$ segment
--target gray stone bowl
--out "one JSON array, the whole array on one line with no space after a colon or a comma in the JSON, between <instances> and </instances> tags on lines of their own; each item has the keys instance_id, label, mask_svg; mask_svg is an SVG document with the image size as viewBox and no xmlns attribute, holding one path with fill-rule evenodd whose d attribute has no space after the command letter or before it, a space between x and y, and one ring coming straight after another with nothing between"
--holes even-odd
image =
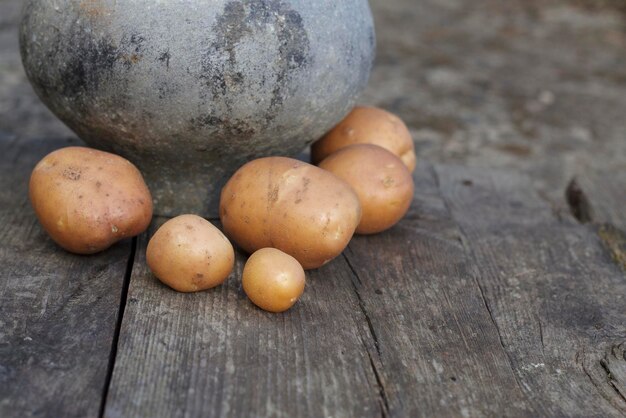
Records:
<instances>
[{"instance_id":1,"label":"gray stone bowl","mask_svg":"<svg viewBox=\"0 0 626 418\"><path fill-rule=\"evenodd\" d=\"M258 157L272 155L293 155L321 136L348 113L368 79L375 50L375 37L372 18L367 0L167 0L27 0L20 31L21 54L25 70L36 92L44 103L89 145L126 156L141 169L153 193L157 214L170 216L190 212L215 217L221 188L230 175L245 162Z\"/></svg>"}]
</instances>

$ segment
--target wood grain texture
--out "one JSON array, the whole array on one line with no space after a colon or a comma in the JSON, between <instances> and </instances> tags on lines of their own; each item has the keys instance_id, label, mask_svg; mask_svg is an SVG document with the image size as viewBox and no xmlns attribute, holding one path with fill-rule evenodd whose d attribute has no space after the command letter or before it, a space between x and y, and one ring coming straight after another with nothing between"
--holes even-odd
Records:
<instances>
[{"instance_id":1,"label":"wood grain texture","mask_svg":"<svg viewBox=\"0 0 626 418\"><path fill-rule=\"evenodd\" d=\"M98 255L85 257L69 254L54 244L41 229L28 201L28 181L30 173L36 162L50 150L76 143L63 140L19 141L0 135L0 417L78 417L97 416L106 384L109 360L126 266L130 252L130 241L123 242Z\"/></svg>"},{"instance_id":2,"label":"wood grain texture","mask_svg":"<svg viewBox=\"0 0 626 418\"><path fill-rule=\"evenodd\" d=\"M508 172L446 166L436 168L440 188L454 218L461 230L466 249L475 261L477 278L518 381L533 409L541 416L579 416L594 417L621 416L626 413L626 401L615 388L603 365L608 354L626 341L626 275L611 259L593 228L581 225L570 218L557 219L548 205L533 191L527 178Z\"/></svg>"},{"instance_id":3,"label":"wood grain texture","mask_svg":"<svg viewBox=\"0 0 626 418\"><path fill-rule=\"evenodd\" d=\"M473 260L467 257L460 239L460 232L452 220L439 191L430 166L422 163L415 174L416 192L410 215L392 230L376 235L354 237L345 254L354 270L354 284L376 338L376 348L369 347L370 355L375 359L388 401L389 415L399 417L507 416L531 416L535 413L517 382L506 353L500 342L497 329L490 316L474 276Z\"/></svg>"},{"instance_id":4,"label":"wood grain texture","mask_svg":"<svg viewBox=\"0 0 626 418\"><path fill-rule=\"evenodd\" d=\"M235 269L225 284L208 291L191 294L176 293L155 279L145 264L146 234L139 241L119 342L118 354L105 411L105 417L309 417L313 416L358 417L379 417L384 404L365 345L372 339L352 286L351 271L342 257L320 269L308 273L305 292L301 300L285 314L268 314L250 303L241 288L240 278L245 258L238 253ZM150 228L153 232L162 219Z\"/></svg>"},{"instance_id":5,"label":"wood grain texture","mask_svg":"<svg viewBox=\"0 0 626 418\"><path fill-rule=\"evenodd\" d=\"M416 197L410 214L397 226L384 234L355 237L343 257L309 274L305 295L292 311L280 316L264 313L247 302L239 283L244 258L239 254L235 270L224 287L191 295L175 293L155 280L145 265L146 236L141 237L120 338L119 351L104 415L111 418L130 416L398 416L619 416L624 413L623 383L624 299L626 280L591 227L558 217L534 192L526 178L498 171L423 164L415 173Z\"/></svg>"}]
</instances>

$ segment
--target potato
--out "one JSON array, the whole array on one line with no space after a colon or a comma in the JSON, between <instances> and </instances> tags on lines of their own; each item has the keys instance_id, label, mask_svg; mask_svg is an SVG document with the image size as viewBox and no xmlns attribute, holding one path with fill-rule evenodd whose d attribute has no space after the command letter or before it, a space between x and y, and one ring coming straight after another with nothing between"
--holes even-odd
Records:
<instances>
[{"instance_id":1,"label":"potato","mask_svg":"<svg viewBox=\"0 0 626 418\"><path fill-rule=\"evenodd\" d=\"M222 190L220 204L220 217L226 234L248 253L267 247L277 248L297 259L305 269L317 268L339 255L348 244L360 219L361 213L358 197L347 184L330 173L309 164L293 159L281 157L268 157L249 162L237 171Z\"/></svg>"},{"instance_id":2,"label":"potato","mask_svg":"<svg viewBox=\"0 0 626 418\"><path fill-rule=\"evenodd\" d=\"M242 282L244 291L253 303L260 308L270 312L284 312L293 306L303 293L305 285L305 273L299 262L291 256L277 249L271 248L263 248L252 254L246 263L243 271Z\"/></svg>"},{"instance_id":3,"label":"potato","mask_svg":"<svg viewBox=\"0 0 626 418\"><path fill-rule=\"evenodd\" d=\"M29 191L31 203L40 222L53 240L68 251L81 254L89 254L102 251L121 239L134 236L144 231L148 226L152 217L152 198L140 172L134 165L122 157L109 153L83 147L68 147L51 152L39 162L34 169L30 178Z\"/></svg>"},{"instance_id":4,"label":"potato","mask_svg":"<svg viewBox=\"0 0 626 418\"><path fill-rule=\"evenodd\" d=\"M347 182L356 192L360 200L362 211L362 218L356 230L358 234L370 234L380 232L389 228L398 222L407 212L412 200L414 191L414 183L410 172L399 158L387 150L375 145L359 144L344 148L332 154L321 162L319 167L329 171Z\"/></svg>"},{"instance_id":5,"label":"potato","mask_svg":"<svg viewBox=\"0 0 626 418\"><path fill-rule=\"evenodd\" d=\"M176 217L164 223L153 236L149 242L146 252L146 260L150 269L159 280L173 289L182 292L192 292L209 289L223 283L233 269L235 257L232 245L220 230L206 220L198 216L189 214Z\"/></svg>"},{"instance_id":6,"label":"potato","mask_svg":"<svg viewBox=\"0 0 626 418\"><path fill-rule=\"evenodd\" d=\"M384 110L373 107L355 107L347 117L323 137L312 145L311 151L313 164L318 164L325 158L334 152L347 146L355 144L374 144L384 148L401 158L411 172L415 170L416 159L412 137L404 122L397 116Z\"/></svg>"}]
</instances>

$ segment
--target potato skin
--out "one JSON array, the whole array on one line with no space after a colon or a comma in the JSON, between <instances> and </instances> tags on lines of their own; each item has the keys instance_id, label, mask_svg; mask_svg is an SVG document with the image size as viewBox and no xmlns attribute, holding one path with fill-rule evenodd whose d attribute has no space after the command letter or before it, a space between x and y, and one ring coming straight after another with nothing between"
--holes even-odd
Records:
<instances>
[{"instance_id":1,"label":"potato skin","mask_svg":"<svg viewBox=\"0 0 626 418\"><path fill-rule=\"evenodd\" d=\"M357 234L371 234L381 232L395 225L407 212L411 204L414 192L414 183L410 172L399 158L387 150L375 145L359 144L344 148L332 154L321 162L319 167L331 172L351 185L359 197L362 209L362 218L356 230Z\"/></svg>"},{"instance_id":2,"label":"potato skin","mask_svg":"<svg viewBox=\"0 0 626 418\"><path fill-rule=\"evenodd\" d=\"M416 163L413 139L407 127L399 117L382 109L374 107L356 106L348 116L322 138L313 144L311 148L312 162L317 165L329 155L347 146L357 144L371 144L381 146L399 157L413 173Z\"/></svg>"},{"instance_id":3,"label":"potato skin","mask_svg":"<svg viewBox=\"0 0 626 418\"><path fill-rule=\"evenodd\" d=\"M146 230L152 218L152 197L138 169L127 160L114 154L83 147L68 147L51 152L37 164L32 173L29 185L29 192L31 203L40 222L53 240L70 252L81 254L90 254L102 251L121 239L134 236Z\"/></svg>"},{"instance_id":4,"label":"potato skin","mask_svg":"<svg viewBox=\"0 0 626 418\"><path fill-rule=\"evenodd\" d=\"M317 268L339 255L348 244L360 219L361 213L358 198L350 186L330 173L309 164L286 157L266 157L249 162L237 171L222 190L220 204L220 217L226 234L248 253L267 247L277 248L297 259L305 269Z\"/></svg>"},{"instance_id":5,"label":"potato skin","mask_svg":"<svg viewBox=\"0 0 626 418\"><path fill-rule=\"evenodd\" d=\"M305 274L303 268L295 258L277 249L271 248L263 248L251 255L245 265L242 276L242 285L245 293L256 306L267 311L276 313L285 311L292 307L304 292L305 284Z\"/></svg>"},{"instance_id":6,"label":"potato skin","mask_svg":"<svg viewBox=\"0 0 626 418\"><path fill-rule=\"evenodd\" d=\"M223 283L232 271L234 264L235 257L232 245L220 230L206 220L198 216L189 214L178 216L164 223L151 238L148 244L146 252L146 260L150 269L159 280L173 289L182 292L194 292L208 289Z\"/></svg>"}]
</instances>

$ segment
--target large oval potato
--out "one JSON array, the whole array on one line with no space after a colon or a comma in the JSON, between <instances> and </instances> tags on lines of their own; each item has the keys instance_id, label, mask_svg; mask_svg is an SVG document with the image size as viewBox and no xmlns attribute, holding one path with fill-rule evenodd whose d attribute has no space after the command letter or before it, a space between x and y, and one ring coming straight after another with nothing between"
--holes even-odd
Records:
<instances>
[{"instance_id":1,"label":"large oval potato","mask_svg":"<svg viewBox=\"0 0 626 418\"><path fill-rule=\"evenodd\" d=\"M176 217L165 222L157 231L150 240L146 251L146 261L150 269L159 280L173 289L182 292L192 292L204 290L214 287L224 282L233 269L235 257L233 247L221 231L208 221L196 215L187 214Z\"/></svg>"},{"instance_id":2,"label":"large oval potato","mask_svg":"<svg viewBox=\"0 0 626 418\"><path fill-rule=\"evenodd\" d=\"M220 217L226 234L250 254L264 247L277 248L297 259L305 269L317 268L339 255L347 245L360 221L361 211L358 198L349 185L327 171L300 161L283 157L266 157L249 162L237 171L222 190L220 204Z\"/></svg>"},{"instance_id":3,"label":"large oval potato","mask_svg":"<svg viewBox=\"0 0 626 418\"><path fill-rule=\"evenodd\" d=\"M370 144L377 145L386 149L400 158L411 172L415 170L416 160L413 139L405 123L397 116L380 108L361 106L356 106L348 116L322 138L313 144L311 148L312 163L318 164L329 155L345 147L356 144Z\"/></svg>"},{"instance_id":4,"label":"large oval potato","mask_svg":"<svg viewBox=\"0 0 626 418\"><path fill-rule=\"evenodd\" d=\"M37 164L32 173L29 185L30 199L36 214L43 227L55 242L67 250L78 254L89 254L102 251L121 239L134 236L146 230L152 218L152 198L140 172L132 163L121 157L110 153L83 147L68 147L51 152Z\"/></svg>"},{"instance_id":5,"label":"large oval potato","mask_svg":"<svg viewBox=\"0 0 626 418\"><path fill-rule=\"evenodd\" d=\"M411 204L414 192L414 183L410 172L399 158L382 147L366 144L359 144L344 148L332 154L321 162L319 167L329 171L347 182L355 191L359 197L363 213L362 218L356 230L360 234L369 234L381 232L395 225L407 212Z\"/></svg>"}]
</instances>

